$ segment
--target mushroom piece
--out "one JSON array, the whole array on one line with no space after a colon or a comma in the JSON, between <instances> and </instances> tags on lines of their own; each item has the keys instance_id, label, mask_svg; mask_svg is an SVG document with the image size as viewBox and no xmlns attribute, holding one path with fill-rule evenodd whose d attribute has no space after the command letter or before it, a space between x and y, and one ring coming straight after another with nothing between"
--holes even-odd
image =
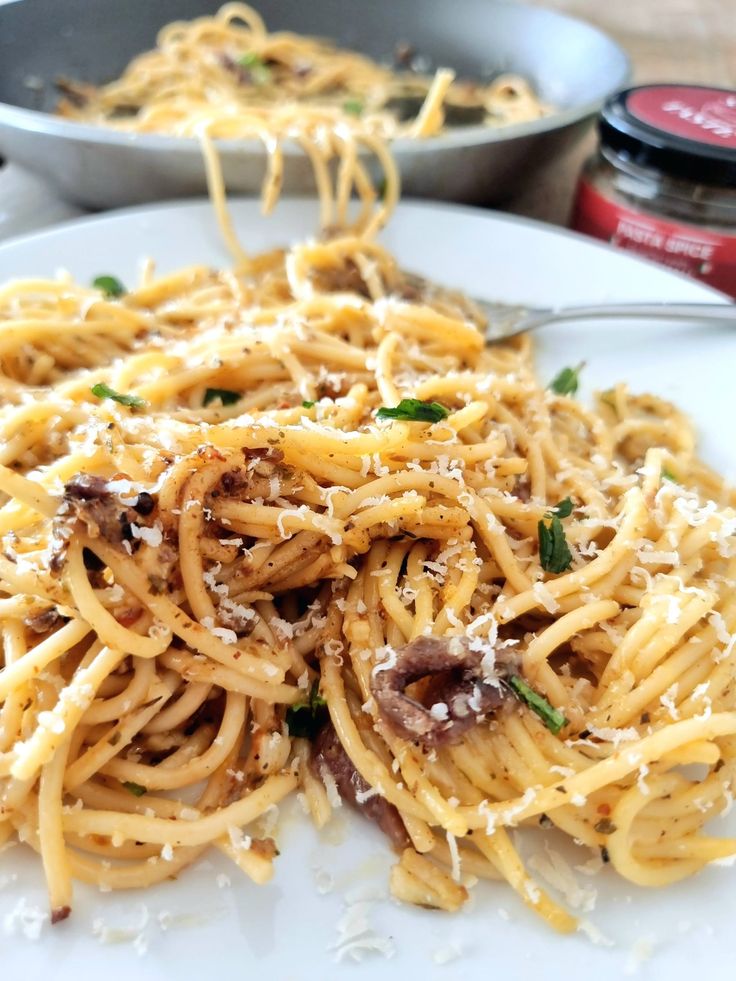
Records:
<instances>
[{"instance_id":1,"label":"mushroom piece","mask_svg":"<svg viewBox=\"0 0 736 981\"><path fill-rule=\"evenodd\" d=\"M373 667L371 687L381 716L396 734L410 741L417 741L428 749L458 742L465 732L485 717L499 709L508 694L508 689L494 672L483 672L484 651L472 649L470 639L463 637L441 637L421 636L389 655L389 659ZM407 693L407 687L421 681L421 700Z\"/></svg>"}]
</instances>

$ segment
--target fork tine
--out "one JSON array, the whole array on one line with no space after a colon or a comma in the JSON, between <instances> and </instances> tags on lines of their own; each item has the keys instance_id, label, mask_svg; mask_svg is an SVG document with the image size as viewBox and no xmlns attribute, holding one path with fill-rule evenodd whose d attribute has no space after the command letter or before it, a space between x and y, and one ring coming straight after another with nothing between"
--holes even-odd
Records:
<instances>
[{"instance_id":1,"label":"fork tine","mask_svg":"<svg viewBox=\"0 0 736 981\"><path fill-rule=\"evenodd\" d=\"M664 321L671 324L679 322L691 323L720 324L736 328L736 304L729 302L705 302L681 303L653 302L576 306L552 308L528 307L474 300L487 316L486 339L488 343L495 343L550 324L594 320L647 320Z\"/></svg>"},{"instance_id":2,"label":"fork tine","mask_svg":"<svg viewBox=\"0 0 736 981\"><path fill-rule=\"evenodd\" d=\"M479 304L488 318L485 335L487 343L494 343L514 337L526 330L527 309L523 307L499 303L488 303L482 300Z\"/></svg>"}]
</instances>

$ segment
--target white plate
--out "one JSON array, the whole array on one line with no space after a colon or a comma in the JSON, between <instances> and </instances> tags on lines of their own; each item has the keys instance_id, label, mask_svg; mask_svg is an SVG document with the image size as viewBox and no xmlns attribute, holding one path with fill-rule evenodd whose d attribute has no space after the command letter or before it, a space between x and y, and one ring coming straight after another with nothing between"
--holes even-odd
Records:
<instances>
[{"instance_id":1,"label":"white plate","mask_svg":"<svg viewBox=\"0 0 736 981\"><path fill-rule=\"evenodd\" d=\"M636 888L605 874L582 882L599 890L597 906L588 916L615 945L595 947L584 935L562 938L554 935L501 884L478 887L468 908L456 916L401 907L384 898L392 856L379 834L367 822L342 814L328 835L317 835L295 809L287 808L277 835L282 852L272 884L254 887L216 854L175 881L145 893L103 894L77 885L73 918L53 930L45 926L38 942L0 934L3 977L63 981L98 976L121 979L266 977L275 981L323 981L346 973L361 978L405 979L410 969L421 973L422 981L538 978L552 981L582 977L605 981L627 974L681 981L697 970L713 981L732 977L733 869L715 867L692 880L658 893ZM529 222L456 207L410 203L401 206L384 238L404 266L481 297L544 304L621 300L708 300L716 295L691 281L575 236ZM700 428L705 458L734 477L736 470L731 432L736 400L732 366L736 363L736 331L698 327L599 324L550 329L539 334L539 370L545 380L563 366L585 359L583 394L625 378L634 388L673 398L691 413ZM0 246L0 282L15 276L48 276L65 267L83 282L109 271L133 283L143 255L155 257L161 272L194 262L227 263L208 203L181 203L84 219ZM254 202L237 202L233 208L237 227L248 245L257 249L312 234L317 214L313 203L286 200L269 220L260 217ZM335 963L336 926L348 903L362 897L368 902L367 915L377 934L393 939L395 956L370 955L361 963ZM46 909L40 862L17 846L0 857L0 922L7 931L7 917L23 896L31 906ZM110 928L127 928L130 936L114 945L101 945L91 929L96 917ZM328 870L336 881L328 895L317 892L316 871ZM437 962L454 950L460 955L442 966ZM232 884L217 885L217 873L226 873ZM591 854L581 848L575 860L583 863Z\"/></svg>"},{"instance_id":2,"label":"white plate","mask_svg":"<svg viewBox=\"0 0 736 981\"><path fill-rule=\"evenodd\" d=\"M48 184L28 171L14 164L8 163L0 166L0 240L35 231L81 216L84 212L80 208L65 201Z\"/></svg>"}]
</instances>

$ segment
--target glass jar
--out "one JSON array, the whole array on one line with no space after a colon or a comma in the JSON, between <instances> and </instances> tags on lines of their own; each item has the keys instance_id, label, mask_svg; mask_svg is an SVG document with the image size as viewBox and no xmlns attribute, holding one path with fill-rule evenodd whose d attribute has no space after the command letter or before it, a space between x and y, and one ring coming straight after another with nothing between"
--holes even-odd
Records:
<instances>
[{"instance_id":1,"label":"glass jar","mask_svg":"<svg viewBox=\"0 0 736 981\"><path fill-rule=\"evenodd\" d=\"M572 228L681 271L736 298L736 92L700 86L652 85L628 89L607 102L599 118L600 150L586 163L578 186L572 220Z\"/></svg>"}]
</instances>

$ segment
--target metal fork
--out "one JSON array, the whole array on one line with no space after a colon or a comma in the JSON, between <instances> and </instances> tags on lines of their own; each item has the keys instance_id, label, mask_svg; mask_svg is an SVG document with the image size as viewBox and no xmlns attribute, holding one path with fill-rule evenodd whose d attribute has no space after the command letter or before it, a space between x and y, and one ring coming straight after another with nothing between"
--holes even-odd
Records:
<instances>
[{"instance_id":1,"label":"metal fork","mask_svg":"<svg viewBox=\"0 0 736 981\"><path fill-rule=\"evenodd\" d=\"M485 337L489 343L505 340L523 333L554 323L596 319L637 319L718 323L736 325L736 303L635 303L543 308L517 306L478 300L474 300L489 319Z\"/></svg>"}]
</instances>

